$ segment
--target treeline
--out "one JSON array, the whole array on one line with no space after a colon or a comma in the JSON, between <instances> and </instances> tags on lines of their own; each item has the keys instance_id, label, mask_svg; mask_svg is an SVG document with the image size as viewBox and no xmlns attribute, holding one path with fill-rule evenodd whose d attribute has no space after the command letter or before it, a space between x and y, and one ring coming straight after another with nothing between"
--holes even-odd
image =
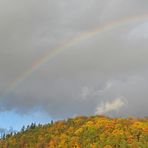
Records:
<instances>
[{"instance_id":1,"label":"treeline","mask_svg":"<svg viewBox=\"0 0 148 148\"><path fill-rule=\"evenodd\" d=\"M89 117L79 116L81 117L71 118L61 121L54 122L56 123L51 122L51 123L44 125L40 125L42 124L37 125L33 123L26 127L23 126L21 131L17 133L11 133L3 136L0 141L0 148L148 148L148 118L139 119L135 118L110 118L103 116L93 116Z\"/></svg>"}]
</instances>

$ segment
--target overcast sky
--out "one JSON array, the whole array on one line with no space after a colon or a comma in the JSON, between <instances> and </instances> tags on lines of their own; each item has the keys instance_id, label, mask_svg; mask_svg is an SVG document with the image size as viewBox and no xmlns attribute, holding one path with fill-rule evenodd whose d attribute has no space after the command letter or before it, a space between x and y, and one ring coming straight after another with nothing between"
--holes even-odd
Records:
<instances>
[{"instance_id":1,"label":"overcast sky","mask_svg":"<svg viewBox=\"0 0 148 148\"><path fill-rule=\"evenodd\" d=\"M0 119L4 115L11 119L17 120L21 117L25 118L29 120L30 116L40 112L39 114L46 114L46 117L50 119L59 119L79 115L105 114L111 116L138 116L142 117L147 116L148 111L147 107L148 101L147 97L148 79L148 16L148 0L68 0L0 0L0 93L1 97L0 102ZM132 17L142 16L146 16L142 19L129 21L131 23L116 25L110 29L95 35L86 39L81 40L72 46L65 49L46 63L41 65L39 68L26 78L12 91L7 93L12 84L22 75L35 63L47 53L54 52L53 49L64 43L72 38L78 38L82 33L88 32L94 28L98 28L105 24L110 24L110 22L116 21ZM39 122L45 121L45 116ZM37 118L31 120L37 122ZM12 128L15 123L12 120ZM27 124L22 122L18 124Z\"/></svg>"}]
</instances>

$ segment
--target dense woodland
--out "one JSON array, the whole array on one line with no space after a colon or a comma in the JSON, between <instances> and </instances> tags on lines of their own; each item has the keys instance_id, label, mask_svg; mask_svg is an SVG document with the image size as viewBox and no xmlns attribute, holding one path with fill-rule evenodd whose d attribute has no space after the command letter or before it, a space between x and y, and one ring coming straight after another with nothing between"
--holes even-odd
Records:
<instances>
[{"instance_id":1,"label":"dense woodland","mask_svg":"<svg viewBox=\"0 0 148 148\"><path fill-rule=\"evenodd\" d=\"M44 125L38 125L32 124L26 127L23 127L21 131L17 133L13 133L5 135L1 138L0 143L0 148L148 148L148 118L139 119L135 118L110 118L103 116L93 116L89 117L79 116L81 117L70 118L66 120L58 121L54 123L52 122L48 124Z\"/></svg>"}]
</instances>

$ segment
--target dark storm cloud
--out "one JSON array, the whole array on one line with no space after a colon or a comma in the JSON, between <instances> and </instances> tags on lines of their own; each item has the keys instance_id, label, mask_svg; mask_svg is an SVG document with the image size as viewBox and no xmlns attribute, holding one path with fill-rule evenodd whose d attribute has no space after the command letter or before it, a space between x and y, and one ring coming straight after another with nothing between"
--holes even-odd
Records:
<instances>
[{"instance_id":1,"label":"dark storm cloud","mask_svg":"<svg viewBox=\"0 0 148 148\"><path fill-rule=\"evenodd\" d=\"M51 116L56 118L82 114L87 115L97 113L106 113L110 115L126 116L128 115L143 116L147 116L147 90L148 84L147 73L148 53L147 49L148 45L147 41L148 33L143 34L147 28L148 20L146 17L145 20L131 23L131 24L112 29L107 32L103 32L95 36L84 41L81 41L76 45L67 49L43 66L22 83L12 92L4 97L1 97L0 104L1 111L11 110L15 110L19 113L26 113L30 112L35 108L39 107L46 111ZM61 43L66 41L70 38L74 37L83 32L86 32L97 26L98 27L107 22L120 19L131 16L140 15L148 13L148 3L146 0L142 1L136 0L107 0L103 1L99 0L42 0L17 0L11 1L5 0L0 0L0 89L1 94L7 91L11 83L27 70L30 66L47 52Z\"/></svg>"}]
</instances>

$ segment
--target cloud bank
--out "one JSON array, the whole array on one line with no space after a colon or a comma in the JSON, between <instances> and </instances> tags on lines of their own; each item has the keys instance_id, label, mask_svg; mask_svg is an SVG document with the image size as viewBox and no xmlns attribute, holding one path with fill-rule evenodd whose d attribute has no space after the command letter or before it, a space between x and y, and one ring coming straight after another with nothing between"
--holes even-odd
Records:
<instances>
[{"instance_id":1,"label":"cloud bank","mask_svg":"<svg viewBox=\"0 0 148 148\"><path fill-rule=\"evenodd\" d=\"M38 108L45 111L53 118L62 118L81 114L88 115L95 114L97 106L103 102L103 106L99 106L99 112L109 112L118 116L147 116L147 107L148 101L147 96L148 80L147 76L148 72L147 68L148 64L147 35L148 25L148 18L125 25L116 26L111 30L106 31L96 35L91 38L82 41L66 49L50 61L42 66L35 72L18 86L15 90L3 97L12 83L19 78L23 74L44 55L52 51L52 49L72 38L77 36L83 32L87 32L92 29L100 26L105 23L124 19L128 17L142 15L148 13L148 1L130 0L108 0L104 1L100 0L42 0L15 0L11 1L5 0L0 0L0 77L0 111L15 111L20 114L24 114L31 113ZM127 108L123 105L122 100L112 100L120 96L127 98L128 104ZM119 108L120 112L116 113L115 108ZM145 33L143 38L144 31Z\"/></svg>"}]
</instances>

